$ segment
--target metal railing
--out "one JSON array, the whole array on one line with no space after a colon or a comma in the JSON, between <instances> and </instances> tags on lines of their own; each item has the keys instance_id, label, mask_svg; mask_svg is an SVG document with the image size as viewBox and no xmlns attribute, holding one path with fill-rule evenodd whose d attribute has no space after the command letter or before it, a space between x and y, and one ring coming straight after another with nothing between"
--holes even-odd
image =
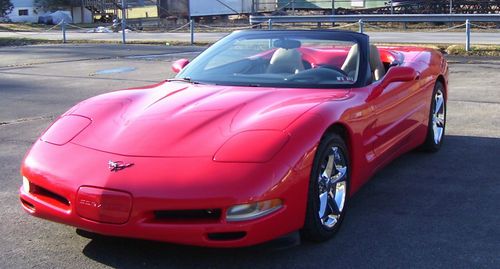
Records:
<instances>
[{"instance_id":1,"label":"metal railing","mask_svg":"<svg viewBox=\"0 0 500 269\"><path fill-rule=\"evenodd\" d=\"M500 14L395 14L391 15L375 14L371 15L323 15L301 16L258 16L250 15L250 24L259 23L264 23L270 20L275 23L300 23L309 22L313 23L322 22L328 23L337 22L356 22L360 20L367 22L464 22L468 19L472 22L500 22Z\"/></svg>"},{"instance_id":2,"label":"metal railing","mask_svg":"<svg viewBox=\"0 0 500 269\"><path fill-rule=\"evenodd\" d=\"M253 6L253 10L257 12L270 11L287 11L290 15L295 15L297 11L303 10L310 11L316 11L331 12L332 15L339 14L414 14L451 14L455 13L459 14L464 13L475 14L500 13L500 3L496 0L366 0L362 1L340 0L252 0ZM266 8L272 7L276 10L263 10L258 7L262 6Z\"/></svg>"},{"instance_id":3,"label":"metal railing","mask_svg":"<svg viewBox=\"0 0 500 269\"><path fill-rule=\"evenodd\" d=\"M176 28L167 30L163 33L167 33L186 32L190 34L185 37L186 41L190 40L190 44L195 45L195 31L204 31L205 28L209 31L222 31L226 33L234 30L238 30L267 27L270 29L283 22L296 22L292 16L283 17L269 16L259 17L253 16L252 19L253 24L240 25L231 27L230 26L204 25L196 22L192 19L183 25L179 26L175 26ZM433 33L442 32L447 32L453 29L465 29L465 47L468 52L471 48L471 31L474 29L483 29L489 31L485 45L486 44L500 44L500 29L498 26L487 24L478 25L473 22L499 22L500 15L485 15L481 16L473 15L456 15L452 21L462 22L459 24L448 25L446 29L441 29L433 30L429 29L425 32ZM125 35L128 30L119 23L110 27L85 28L66 22L62 21L48 29L30 33L26 33L14 31L8 31L20 36L27 37L37 36L43 34L60 30L61 34L62 42L66 43L68 33L70 40L73 33L104 33L121 32L122 42L126 43ZM359 27L358 32L364 32L366 28L374 28L384 30L384 28L372 23L374 21L381 21L374 18L379 16L359 16L349 16L347 21L353 23L343 23L347 20L346 16L334 16L333 21L337 22L343 19L342 24L338 24L332 25L333 29L337 29ZM292 28L310 29L313 23L296 23ZM300 17L301 22L308 22L313 21L305 17ZM327 20L320 20L320 22L333 22L329 15ZM402 16L383 15L389 17L397 18ZM405 22L413 20L404 20L398 19L397 22ZM427 38L425 42L434 42L434 40ZM131 31L141 32L141 29L132 29ZM257 18L263 23L255 24ZM316 23L319 16L314 16ZM116 39L119 36L115 35L112 39ZM437 40L439 35L434 35ZM435 20L424 20L427 21L437 21ZM321 29L321 24L317 26ZM73 30L68 32L69 28ZM416 17L414 14L410 16ZM388 19L384 18L384 22ZM460 20L465 19L465 22ZM492 36L489 33L494 33ZM456 40L451 42L456 43Z\"/></svg>"},{"instance_id":4,"label":"metal railing","mask_svg":"<svg viewBox=\"0 0 500 269\"><path fill-rule=\"evenodd\" d=\"M500 14L406 14L384 15L375 15L324 15L302 16L250 16L250 24L268 23L268 29L272 29L273 23L349 23L359 23L359 32L364 32L364 23L371 22L399 22L403 23L414 22L443 22L447 23L452 22L464 22L465 28L465 50L470 52L470 42L471 22L500 22Z\"/></svg>"}]
</instances>

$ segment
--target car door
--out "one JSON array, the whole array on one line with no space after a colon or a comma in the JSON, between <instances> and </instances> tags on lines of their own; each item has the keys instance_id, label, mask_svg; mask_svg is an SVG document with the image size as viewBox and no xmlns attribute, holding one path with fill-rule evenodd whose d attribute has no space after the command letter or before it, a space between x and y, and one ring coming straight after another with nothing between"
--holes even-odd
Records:
<instances>
[{"instance_id":1,"label":"car door","mask_svg":"<svg viewBox=\"0 0 500 269\"><path fill-rule=\"evenodd\" d=\"M417 115L423 109L420 107L422 102L416 102L416 97L420 88L418 76L415 80L407 81L398 81L386 83L385 79L390 79L390 73L380 81L374 84L373 91L380 91L373 96L369 102L375 114L376 120L374 130L376 137L373 144L375 156L381 162L391 158L400 148L406 144L411 134L420 124L421 115ZM377 87L384 85L383 90Z\"/></svg>"}]
</instances>

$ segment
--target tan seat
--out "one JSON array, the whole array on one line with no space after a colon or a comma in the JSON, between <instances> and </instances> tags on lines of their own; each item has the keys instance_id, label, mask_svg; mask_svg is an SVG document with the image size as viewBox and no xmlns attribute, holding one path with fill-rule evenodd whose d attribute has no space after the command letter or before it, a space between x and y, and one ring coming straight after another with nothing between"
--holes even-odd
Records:
<instances>
[{"instance_id":1,"label":"tan seat","mask_svg":"<svg viewBox=\"0 0 500 269\"><path fill-rule=\"evenodd\" d=\"M375 81L380 80L384 76L386 71L384 66L381 60L380 55L378 49L375 45L370 44L369 49L370 47L369 59L370 67L372 72L373 80ZM345 61L341 68L345 72L350 76L353 76L357 69L358 62L359 52L358 44L354 44L349 51Z\"/></svg>"},{"instance_id":2,"label":"tan seat","mask_svg":"<svg viewBox=\"0 0 500 269\"><path fill-rule=\"evenodd\" d=\"M386 71L381 59L378 49L375 45L371 44L370 45L370 51L369 56L370 66L372 71L373 77L375 81L379 80L385 75Z\"/></svg>"},{"instance_id":3,"label":"tan seat","mask_svg":"<svg viewBox=\"0 0 500 269\"><path fill-rule=\"evenodd\" d=\"M301 55L299 51L295 49L290 49L278 48L273 54L268 67L267 72L270 73L289 73L294 74L305 69L303 64Z\"/></svg>"}]
</instances>

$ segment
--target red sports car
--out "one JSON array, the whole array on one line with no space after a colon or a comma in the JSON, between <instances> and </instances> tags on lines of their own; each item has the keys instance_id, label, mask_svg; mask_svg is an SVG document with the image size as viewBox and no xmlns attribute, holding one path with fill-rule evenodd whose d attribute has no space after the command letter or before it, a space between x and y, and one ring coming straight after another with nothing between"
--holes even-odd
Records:
<instances>
[{"instance_id":1,"label":"red sports car","mask_svg":"<svg viewBox=\"0 0 500 269\"><path fill-rule=\"evenodd\" d=\"M23 180L20 195L22 207L31 215L70 225L93 233L205 246L225 247L254 245L299 230L303 238L315 241L327 240L337 232L345 215L350 197L379 169L398 156L417 147L433 152L439 150L444 139L448 74L448 64L440 53L430 49L409 47L376 47L370 44L368 35L342 31L270 31L252 30L232 33L203 52L190 63L185 59L174 62L175 78L152 86L108 93L81 102L59 117L39 138L26 156L21 169Z\"/></svg>"}]
</instances>

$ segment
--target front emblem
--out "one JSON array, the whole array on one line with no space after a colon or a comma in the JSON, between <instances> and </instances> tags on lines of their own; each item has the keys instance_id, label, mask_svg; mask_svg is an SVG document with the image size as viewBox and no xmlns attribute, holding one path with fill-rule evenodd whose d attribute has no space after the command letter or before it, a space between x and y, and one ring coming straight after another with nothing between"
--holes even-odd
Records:
<instances>
[{"instance_id":1,"label":"front emblem","mask_svg":"<svg viewBox=\"0 0 500 269\"><path fill-rule=\"evenodd\" d=\"M108 169L109 167L110 171L115 172L122 170L131 166L135 164L131 163L125 163L121 161L110 161L112 160L108 161Z\"/></svg>"}]
</instances>

